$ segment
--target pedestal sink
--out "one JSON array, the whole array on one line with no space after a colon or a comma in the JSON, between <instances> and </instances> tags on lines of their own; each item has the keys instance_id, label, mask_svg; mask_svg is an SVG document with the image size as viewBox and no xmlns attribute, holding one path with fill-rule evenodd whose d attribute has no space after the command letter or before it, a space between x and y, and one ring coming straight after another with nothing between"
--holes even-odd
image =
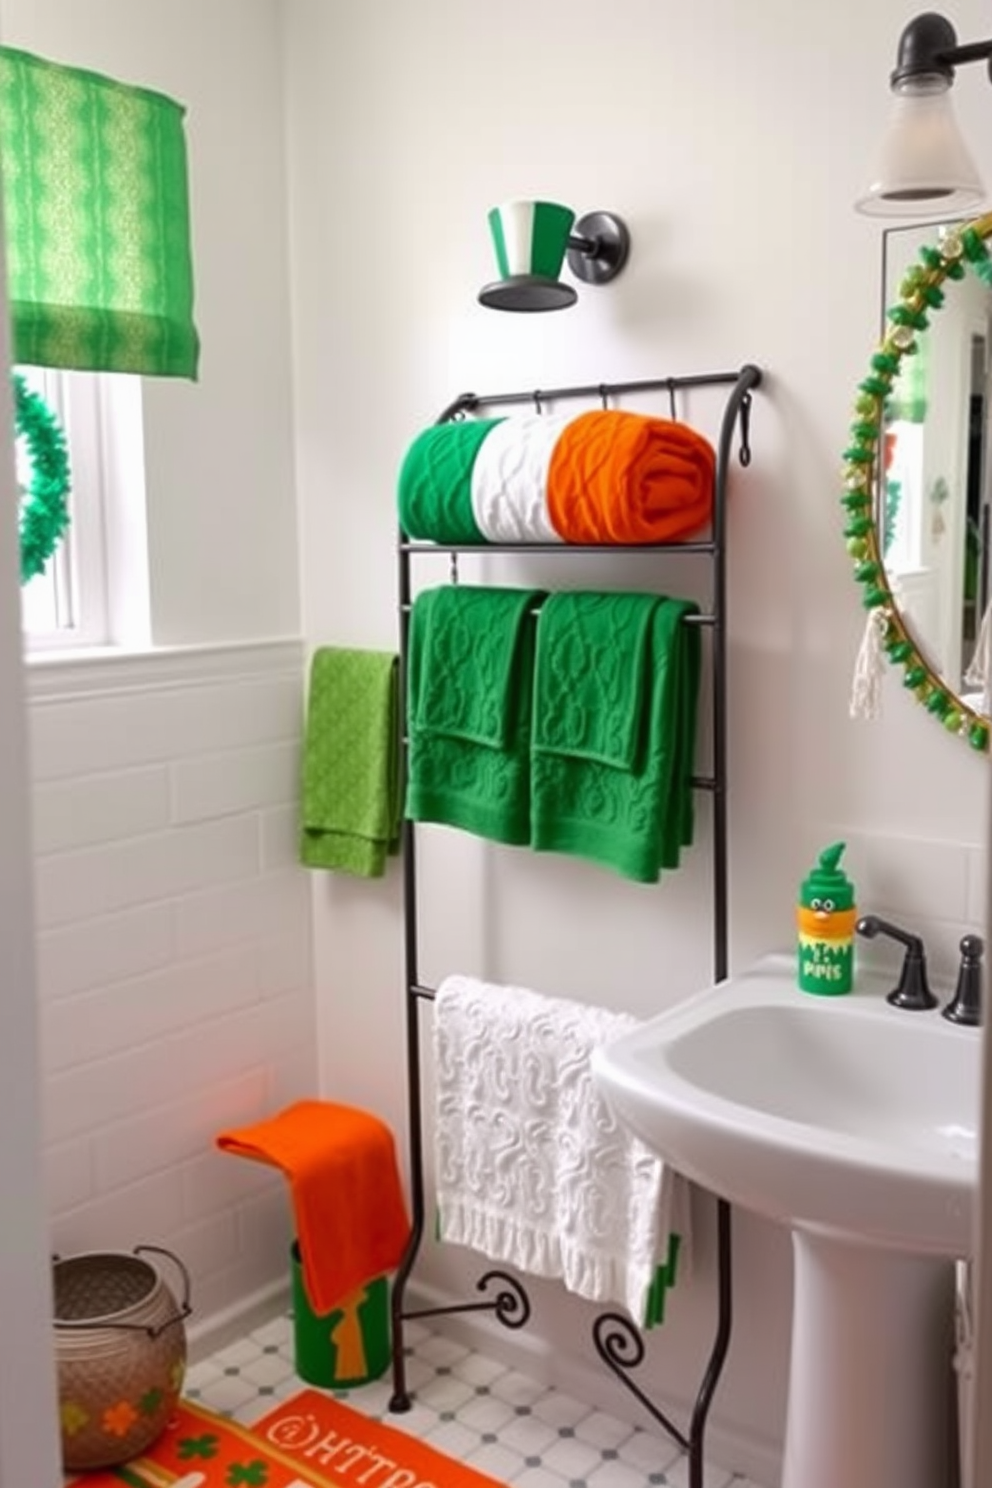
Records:
<instances>
[{"instance_id":1,"label":"pedestal sink","mask_svg":"<svg viewBox=\"0 0 992 1488\"><path fill-rule=\"evenodd\" d=\"M620 1118L665 1160L713 1192L791 1227L795 1261L792 1342L783 1488L952 1488L954 1263L973 1252L981 1041L978 1030L953 1026L934 1012L905 1012L885 1003L895 978L862 971L848 997L816 997L798 991L793 957L768 956L750 971L690 998L594 1054L594 1077Z\"/></svg>"}]
</instances>

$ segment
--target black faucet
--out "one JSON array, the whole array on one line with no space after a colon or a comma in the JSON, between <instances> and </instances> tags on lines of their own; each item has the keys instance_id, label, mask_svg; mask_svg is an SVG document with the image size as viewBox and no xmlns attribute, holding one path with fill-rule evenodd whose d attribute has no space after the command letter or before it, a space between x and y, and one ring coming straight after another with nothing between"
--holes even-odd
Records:
<instances>
[{"instance_id":1,"label":"black faucet","mask_svg":"<svg viewBox=\"0 0 992 1488\"><path fill-rule=\"evenodd\" d=\"M891 1005L907 1010L927 1010L937 1006L937 1001L928 984L925 948L921 937L912 934L874 915L859 918L855 928L858 933L870 939L883 933L906 947L903 965L898 984L886 999Z\"/></svg>"},{"instance_id":2,"label":"black faucet","mask_svg":"<svg viewBox=\"0 0 992 1488\"><path fill-rule=\"evenodd\" d=\"M977 1026L982 1023L982 959L984 944L980 937L968 934L960 940L961 959L954 997L942 1010L942 1017L960 1025Z\"/></svg>"}]
</instances>

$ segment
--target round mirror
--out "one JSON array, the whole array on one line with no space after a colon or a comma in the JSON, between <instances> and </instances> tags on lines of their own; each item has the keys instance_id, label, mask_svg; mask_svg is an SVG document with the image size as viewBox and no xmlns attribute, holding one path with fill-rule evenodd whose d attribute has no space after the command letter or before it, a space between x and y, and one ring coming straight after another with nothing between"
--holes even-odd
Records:
<instances>
[{"instance_id":1,"label":"round mirror","mask_svg":"<svg viewBox=\"0 0 992 1488\"><path fill-rule=\"evenodd\" d=\"M887 309L881 341L858 392L851 445L845 452L845 536L869 616L859 674L868 673L884 654L903 667L905 684L949 732L960 734L976 749L989 750L992 679L992 618L989 553L989 478L992 471L990 352L992 345L992 261L986 241L992 233L992 214L971 222L886 233L882 272Z\"/></svg>"}]
</instances>

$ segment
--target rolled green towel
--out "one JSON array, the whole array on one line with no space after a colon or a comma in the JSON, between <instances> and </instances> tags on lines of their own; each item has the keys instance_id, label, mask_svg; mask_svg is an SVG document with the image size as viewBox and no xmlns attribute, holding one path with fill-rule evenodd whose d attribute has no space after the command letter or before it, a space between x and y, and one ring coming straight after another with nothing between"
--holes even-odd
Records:
<instances>
[{"instance_id":1,"label":"rolled green towel","mask_svg":"<svg viewBox=\"0 0 992 1488\"><path fill-rule=\"evenodd\" d=\"M304 866L366 877L383 876L387 855L398 852L402 802L400 751L398 657L392 653L326 647L318 649L312 658L304 741L301 800L301 861Z\"/></svg>"},{"instance_id":2,"label":"rolled green towel","mask_svg":"<svg viewBox=\"0 0 992 1488\"><path fill-rule=\"evenodd\" d=\"M406 813L409 819L447 824L496 841L523 846L530 841L530 730L532 707L534 623L531 612L544 596L540 590L444 585L418 594L411 613L407 707L409 745Z\"/></svg>"},{"instance_id":3,"label":"rolled green towel","mask_svg":"<svg viewBox=\"0 0 992 1488\"><path fill-rule=\"evenodd\" d=\"M538 619L532 759L532 845L538 850L563 852L597 861L640 883L657 881L662 868L677 867L681 849L692 841L693 811L691 788L700 664L699 628L684 623L685 616L697 609L693 602L643 594L572 593L550 596Z\"/></svg>"},{"instance_id":4,"label":"rolled green towel","mask_svg":"<svg viewBox=\"0 0 992 1488\"><path fill-rule=\"evenodd\" d=\"M398 497L400 527L409 538L446 543L485 544L485 538L475 521L472 502L472 471L479 448L499 418L450 422L429 427L416 437L406 452L400 471Z\"/></svg>"}]
</instances>

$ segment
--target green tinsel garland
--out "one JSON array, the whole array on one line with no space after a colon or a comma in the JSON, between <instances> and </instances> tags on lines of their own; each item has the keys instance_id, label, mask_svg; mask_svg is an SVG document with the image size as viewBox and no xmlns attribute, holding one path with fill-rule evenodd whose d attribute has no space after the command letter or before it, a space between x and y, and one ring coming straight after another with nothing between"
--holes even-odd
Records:
<instances>
[{"instance_id":1,"label":"green tinsel garland","mask_svg":"<svg viewBox=\"0 0 992 1488\"><path fill-rule=\"evenodd\" d=\"M41 395L29 389L22 375L14 373L15 433L25 439L31 470L30 482L24 494L20 516L20 568L22 585L43 572L69 523L67 497L71 488L70 465L64 433L55 415Z\"/></svg>"}]
</instances>

